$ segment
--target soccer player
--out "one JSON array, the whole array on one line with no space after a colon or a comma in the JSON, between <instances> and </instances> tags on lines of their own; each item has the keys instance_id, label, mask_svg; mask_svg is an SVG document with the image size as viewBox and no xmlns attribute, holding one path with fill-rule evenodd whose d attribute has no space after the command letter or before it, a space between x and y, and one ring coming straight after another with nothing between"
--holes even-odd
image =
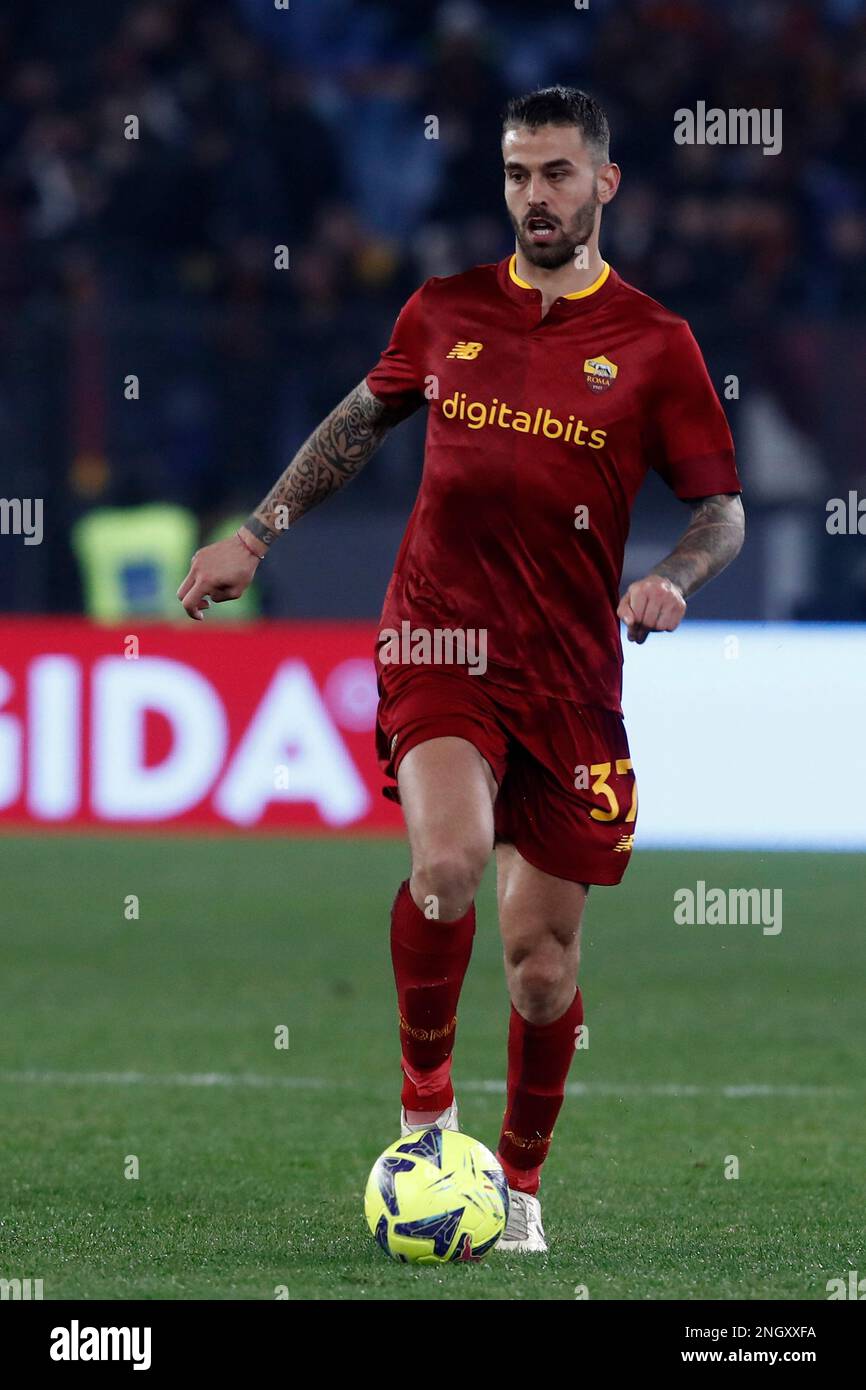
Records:
<instances>
[{"instance_id":1,"label":"soccer player","mask_svg":"<svg viewBox=\"0 0 866 1390\"><path fill-rule=\"evenodd\" d=\"M511 1004L507 1056L507 1099L497 1150L510 1190L510 1217L498 1249L545 1251L538 1191L584 1015L578 977L580 926L590 884L618 884L631 856L637 809L635 780L621 712L621 619L631 642L678 628L692 593L728 565L741 548L744 524L730 431L687 322L623 281L598 251L602 210L616 195L621 171L610 159L608 122L596 101L579 90L555 87L513 100L505 112L502 137L506 206L515 234L515 252L501 262L426 281L406 302L378 364L317 428L237 536L199 550L178 595L190 617L243 592L280 531L353 478L396 424L424 405L429 407L423 477L384 601L377 653L380 699L376 742L390 795L402 804L411 851L411 877L399 886L390 917L402 1060L402 1130L458 1127L451 1069L459 998L473 943L476 889L495 847L499 921ZM632 501L650 468L693 510L675 550L618 596Z\"/></svg>"}]
</instances>

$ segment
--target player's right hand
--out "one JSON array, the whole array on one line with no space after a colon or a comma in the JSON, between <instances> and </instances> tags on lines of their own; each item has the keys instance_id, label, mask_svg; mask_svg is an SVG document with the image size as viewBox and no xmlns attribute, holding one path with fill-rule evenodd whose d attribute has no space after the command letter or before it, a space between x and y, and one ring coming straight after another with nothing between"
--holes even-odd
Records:
<instances>
[{"instance_id":1,"label":"player's right hand","mask_svg":"<svg viewBox=\"0 0 866 1390\"><path fill-rule=\"evenodd\" d=\"M209 600L219 603L240 597L252 580L261 560L248 550L236 535L202 548L193 555L189 571L176 593L190 619L203 621L204 612L209 606Z\"/></svg>"}]
</instances>

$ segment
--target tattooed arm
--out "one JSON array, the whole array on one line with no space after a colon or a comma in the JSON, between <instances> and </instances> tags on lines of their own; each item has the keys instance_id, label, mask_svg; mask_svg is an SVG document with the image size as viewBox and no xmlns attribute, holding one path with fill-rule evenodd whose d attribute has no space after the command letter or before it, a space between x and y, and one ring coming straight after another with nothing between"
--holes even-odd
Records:
<instances>
[{"instance_id":1,"label":"tattooed arm","mask_svg":"<svg viewBox=\"0 0 866 1390\"><path fill-rule=\"evenodd\" d=\"M721 494L700 499L694 504L691 522L675 548L647 577L630 585L617 610L617 615L627 624L628 640L642 643L651 631L672 631L678 626L686 610L686 599L700 587L721 572L738 554L743 544L745 523L742 503L739 494Z\"/></svg>"},{"instance_id":2,"label":"tattooed arm","mask_svg":"<svg viewBox=\"0 0 866 1390\"><path fill-rule=\"evenodd\" d=\"M268 494L240 529L238 535L206 547L194 554L189 572L177 594L190 618L201 620L209 598L216 603L239 597L251 582L259 563L279 534L305 513L350 481L363 467L388 434L406 416L378 400L363 381L344 398L308 438Z\"/></svg>"},{"instance_id":3,"label":"tattooed arm","mask_svg":"<svg viewBox=\"0 0 866 1390\"><path fill-rule=\"evenodd\" d=\"M330 414L317 428L298 452L266 497L241 529L247 538L268 548L282 531L332 493L341 488L359 472L379 446L391 428L405 417L390 409L371 392L363 380Z\"/></svg>"}]
</instances>

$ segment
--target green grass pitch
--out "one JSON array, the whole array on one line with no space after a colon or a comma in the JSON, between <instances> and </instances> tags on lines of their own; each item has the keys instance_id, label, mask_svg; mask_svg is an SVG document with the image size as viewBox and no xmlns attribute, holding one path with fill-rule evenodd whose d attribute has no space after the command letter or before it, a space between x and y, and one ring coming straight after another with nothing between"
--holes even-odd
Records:
<instances>
[{"instance_id":1,"label":"green grass pitch","mask_svg":"<svg viewBox=\"0 0 866 1390\"><path fill-rule=\"evenodd\" d=\"M363 1220L362 1195L369 1167L398 1131L400 1074L387 910L407 862L403 844L377 840L12 837L0 841L2 986L0 1277L42 1278L45 1298L272 1299L281 1285L292 1299L573 1299L583 1285L591 1299L825 1299L827 1279L866 1269L862 1195L864 1119L862 982L866 963L861 865L857 856L637 853L621 889L593 889L585 921L582 972L590 1046L574 1056L567 1096L542 1184L548 1256L491 1255L484 1264L419 1269L394 1265L376 1248ZM490 871L480 895L475 953L461 1003L454 1074L463 1128L494 1148L502 1112L508 1011ZM678 926L673 921L673 892L700 879L712 885L783 889L784 930L769 937L757 926ZM124 899L139 896L139 920L125 920ZM289 1049L273 1046L279 1025L289 1028ZM739 1159L739 1178L725 1179L726 1157ZM124 1176L129 1155L138 1159L138 1179Z\"/></svg>"}]
</instances>

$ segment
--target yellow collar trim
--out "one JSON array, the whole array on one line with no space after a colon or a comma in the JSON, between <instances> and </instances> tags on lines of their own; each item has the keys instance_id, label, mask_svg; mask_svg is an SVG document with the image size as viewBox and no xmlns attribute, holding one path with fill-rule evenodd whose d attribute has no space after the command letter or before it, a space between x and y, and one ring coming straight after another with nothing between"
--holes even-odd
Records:
<instances>
[{"instance_id":1,"label":"yellow collar trim","mask_svg":"<svg viewBox=\"0 0 866 1390\"><path fill-rule=\"evenodd\" d=\"M561 297L569 300L586 298L596 292L606 281L610 273L610 263L604 263L602 271L596 281L586 289L566 295ZM516 272L516 251L510 259L508 268L510 277L514 283L525 289L532 289L536 288L518 276Z\"/></svg>"}]
</instances>

